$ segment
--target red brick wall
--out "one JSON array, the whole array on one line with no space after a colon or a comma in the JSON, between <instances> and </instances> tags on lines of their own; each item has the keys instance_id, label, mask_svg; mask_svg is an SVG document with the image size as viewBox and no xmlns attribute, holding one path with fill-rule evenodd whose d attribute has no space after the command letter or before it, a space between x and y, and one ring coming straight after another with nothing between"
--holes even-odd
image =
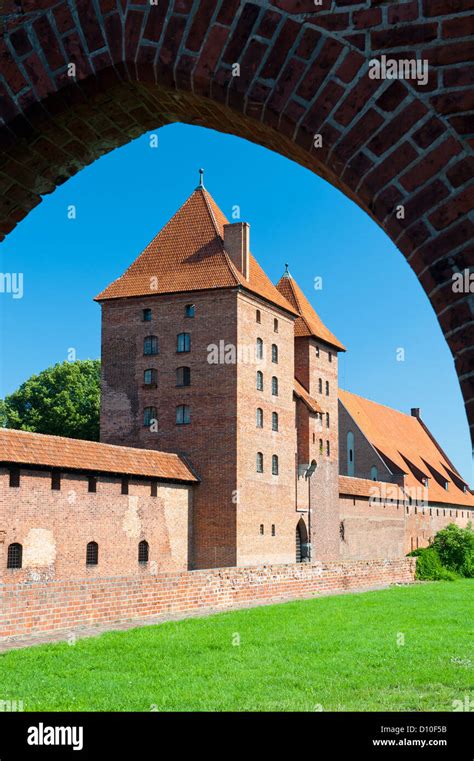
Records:
<instances>
[{"instance_id":1,"label":"red brick wall","mask_svg":"<svg viewBox=\"0 0 474 761\"><path fill-rule=\"evenodd\" d=\"M344 526L344 540L340 542L341 558L346 560L365 559L400 558L413 549L427 546L438 531L452 523L464 528L474 517L474 511L447 506L437 506L417 507L400 502L393 504L387 502L371 503L368 497L360 497L341 495L340 504L340 516Z\"/></svg>"},{"instance_id":2,"label":"red brick wall","mask_svg":"<svg viewBox=\"0 0 474 761\"><path fill-rule=\"evenodd\" d=\"M97 579L83 578L79 580L0 584L0 638L60 630L67 630L83 625L117 623L160 614L184 614L207 609L226 609L287 600L309 598L322 594L382 587L395 583L411 583L414 577L415 563L413 559L396 560L282 565L159 574L138 579L125 576L111 579Z\"/></svg>"},{"instance_id":3,"label":"red brick wall","mask_svg":"<svg viewBox=\"0 0 474 761\"><path fill-rule=\"evenodd\" d=\"M62 473L60 491L51 489L51 474L46 471L21 469L20 487L9 487L9 473L3 467L0 471L0 580L29 581L41 579L101 578L117 575L140 576L146 573L188 569L189 517L192 509L192 489L186 485L158 484L156 497L152 497L150 481L133 479L129 483L129 495L121 494L121 477L98 476L96 493L88 492L88 478L82 475ZM23 569L7 569L7 548L10 543L20 543L23 547ZM97 566L86 566L86 545L93 540L99 545L99 562ZM149 545L149 561L146 567L138 563L138 543L145 539Z\"/></svg>"}]
</instances>

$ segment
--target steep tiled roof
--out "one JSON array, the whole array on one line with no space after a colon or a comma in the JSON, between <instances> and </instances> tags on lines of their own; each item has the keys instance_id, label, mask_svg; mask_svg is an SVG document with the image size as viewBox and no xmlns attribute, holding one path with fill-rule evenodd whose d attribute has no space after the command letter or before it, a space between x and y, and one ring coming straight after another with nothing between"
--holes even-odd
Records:
<instances>
[{"instance_id":1,"label":"steep tiled roof","mask_svg":"<svg viewBox=\"0 0 474 761\"><path fill-rule=\"evenodd\" d=\"M463 485L468 486L435 441L424 424L417 418L369 400L346 391L340 390L339 397L343 405L364 435L386 463L391 471L405 474L405 486L409 489L423 489L423 478L428 477L428 498L430 502L436 502L474 507L474 495L463 491ZM448 481L448 490L443 486Z\"/></svg>"},{"instance_id":2,"label":"steep tiled roof","mask_svg":"<svg viewBox=\"0 0 474 761\"><path fill-rule=\"evenodd\" d=\"M68 470L84 470L94 472L106 472L178 481L196 482L198 480L185 462L176 454L107 444L9 429L0 428L0 462L42 466Z\"/></svg>"},{"instance_id":3,"label":"steep tiled roof","mask_svg":"<svg viewBox=\"0 0 474 761\"><path fill-rule=\"evenodd\" d=\"M279 291L298 313L300 317L296 320L295 327L295 337L312 336L333 346L340 351L345 351L345 347L329 330L324 324L304 294L290 274L287 271L282 277L276 286Z\"/></svg>"},{"instance_id":4,"label":"steep tiled roof","mask_svg":"<svg viewBox=\"0 0 474 761\"><path fill-rule=\"evenodd\" d=\"M388 500L392 500L407 501L407 497L401 488L396 484L346 476L339 476L339 491L340 495L345 495L371 497L377 498L379 496Z\"/></svg>"},{"instance_id":5,"label":"steep tiled roof","mask_svg":"<svg viewBox=\"0 0 474 761\"><path fill-rule=\"evenodd\" d=\"M301 399L311 412L316 413L321 413L322 410L319 404L309 393L299 381L295 377L294 382L294 393L297 397Z\"/></svg>"},{"instance_id":6,"label":"steep tiled roof","mask_svg":"<svg viewBox=\"0 0 474 761\"><path fill-rule=\"evenodd\" d=\"M109 299L165 293L171 293L241 286L290 312L295 311L273 284L250 253L249 280L232 263L224 247L224 226L228 221L208 192L199 186L165 226L124 273L96 297L97 301Z\"/></svg>"}]
</instances>

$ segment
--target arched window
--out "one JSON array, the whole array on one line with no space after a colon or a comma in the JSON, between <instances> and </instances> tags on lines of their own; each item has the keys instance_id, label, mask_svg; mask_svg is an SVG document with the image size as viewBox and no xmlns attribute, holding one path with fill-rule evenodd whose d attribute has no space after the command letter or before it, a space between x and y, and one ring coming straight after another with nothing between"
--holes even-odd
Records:
<instances>
[{"instance_id":1,"label":"arched window","mask_svg":"<svg viewBox=\"0 0 474 761\"><path fill-rule=\"evenodd\" d=\"M263 341L261 338L257 338L256 343L256 358L259 360L263 359Z\"/></svg>"},{"instance_id":2,"label":"arched window","mask_svg":"<svg viewBox=\"0 0 474 761\"><path fill-rule=\"evenodd\" d=\"M157 411L155 407L146 407L144 410L144 423L143 423L145 427L150 427L154 423L156 423L157 419Z\"/></svg>"},{"instance_id":3,"label":"arched window","mask_svg":"<svg viewBox=\"0 0 474 761\"><path fill-rule=\"evenodd\" d=\"M318 383L319 393L322 394L323 387L323 383L321 378L320 377Z\"/></svg>"},{"instance_id":4,"label":"arched window","mask_svg":"<svg viewBox=\"0 0 474 761\"><path fill-rule=\"evenodd\" d=\"M279 465L278 456L276 455L272 455L272 475L278 475L279 471Z\"/></svg>"},{"instance_id":5,"label":"arched window","mask_svg":"<svg viewBox=\"0 0 474 761\"><path fill-rule=\"evenodd\" d=\"M277 396L278 396L278 378L274 376L272 378L272 395Z\"/></svg>"},{"instance_id":6,"label":"arched window","mask_svg":"<svg viewBox=\"0 0 474 761\"><path fill-rule=\"evenodd\" d=\"M176 373L176 385L180 387L183 386L191 386L191 371L189 367L184 366L177 368Z\"/></svg>"},{"instance_id":7,"label":"arched window","mask_svg":"<svg viewBox=\"0 0 474 761\"><path fill-rule=\"evenodd\" d=\"M354 439L354 435L350 430L347 435L347 471L349 476L354 476L355 470L355 462Z\"/></svg>"},{"instance_id":8,"label":"arched window","mask_svg":"<svg viewBox=\"0 0 474 761\"><path fill-rule=\"evenodd\" d=\"M326 427L329 428L330 426L330 415L327 411L326 416Z\"/></svg>"},{"instance_id":9,"label":"arched window","mask_svg":"<svg viewBox=\"0 0 474 761\"><path fill-rule=\"evenodd\" d=\"M256 427L259 428L263 428L263 411L261 408L257 408L256 413Z\"/></svg>"},{"instance_id":10,"label":"arched window","mask_svg":"<svg viewBox=\"0 0 474 761\"><path fill-rule=\"evenodd\" d=\"M261 312L258 308L256 311L256 322L260 324L261 322Z\"/></svg>"},{"instance_id":11,"label":"arched window","mask_svg":"<svg viewBox=\"0 0 474 761\"><path fill-rule=\"evenodd\" d=\"M263 374L261 371L257 371L256 378L256 386L257 390L262 391L263 391Z\"/></svg>"},{"instance_id":12,"label":"arched window","mask_svg":"<svg viewBox=\"0 0 474 761\"><path fill-rule=\"evenodd\" d=\"M325 388L326 392L326 396L329 396L329 381L326 381Z\"/></svg>"},{"instance_id":13,"label":"arched window","mask_svg":"<svg viewBox=\"0 0 474 761\"><path fill-rule=\"evenodd\" d=\"M299 563L303 562L306 558L308 554L308 533L303 519L301 518L296 527L296 562Z\"/></svg>"},{"instance_id":14,"label":"arched window","mask_svg":"<svg viewBox=\"0 0 474 761\"><path fill-rule=\"evenodd\" d=\"M176 408L176 425L182 425L189 424L191 421L190 407L186 405L181 405Z\"/></svg>"},{"instance_id":15,"label":"arched window","mask_svg":"<svg viewBox=\"0 0 474 761\"><path fill-rule=\"evenodd\" d=\"M378 470L376 466L372 466L371 468L370 475L371 479L375 481L378 480Z\"/></svg>"},{"instance_id":16,"label":"arched window","mask_svg":"<svg viewBox=\"0 0 474 761\"><path fill-rule=\"evenodd\" d=\"M257 473L262 473L263 471L263 454L260 452L258 452L256 458L256 469Z\"/></svg>"},{"instance_id":17,"label":"arched window","mask_svg":"<svg viewBox=\"0 0 474 761\"><path fill-rule=\"evenodd\" d=\"M276 344L272 344L272 362L274 363L278 363L278 347Z\"/></svg>"},{"instance_id":18,"label":"arched window","mask_svg":"<svg viewBox=\"0 0 474 761\"><path fill-rule=\"evenodd\" d=\"M278 319L275 318L274 321L274 332L277 333L278 333L279 327Z\"/></svg>"},{"instance_id":19,"label":"arched window","mask_svg":"<svg viewBox=\"0 0 474 761\"><path fill-rule=\"evenodd\" d=\"M157 384L157 370L155 369L146 369L144 372L144 385L149 386L156 386Z\"/></svg>"},{"instance_id":20,"label":"arched window","mask_svg":"<svg viewBox=\"0 0 474 761\"><path fill-rule=\"evenodd\" d=\"M139 541L138 550L138 563L147 563L149 559L149 543L145 540Z\"/></svg>"},{"instance_id":21,"label":"arched window","mask_svg":"<svg viewBox=\"0 0 474 761\"><path fill-rule=\"evenodd\" d=\"M8 546L7 559L7 569L18 569L22 568L22 545L18 543L13 543Z\"/></svg>"},{"instance_id":22,"label":"arched window","mask_svg":"<svg viewBox=\"0 0 474 761\"><path fill-rule=\"evenodd\" d=\"M147 336L144 340L144 355L154 355L158 354L158 338L155 336Z\"/></svg>"},{"instance_id":23,"label":"arched window","mask_svg":"<svg viewBox=\"0 0 474 761\"><path fill-rule=\"evenodd\" d=\"M98 565L98 544L93 541L87 544L86 553L86 565Z\"/></svg>"},{"instance_id":24,"label":"arched window","mask_svg":"<svg viewBox=\"0 0 474 761\"><path fill-rule=\"evenodd\" d=\"M276 412L272 412L272 430L274 431L278 431L279 429L279 422L278 413Z\"/></svg>"},{"instance_id":25,"label":"arched window","mask_svg":"<svg viewBox=\"0 0 474 761\"><path fill-rule=\"evenodd\" d=\"M186 353L190 351L190 333L180 333L177 337L177 353Z\"/></svg>"}]
</instances>

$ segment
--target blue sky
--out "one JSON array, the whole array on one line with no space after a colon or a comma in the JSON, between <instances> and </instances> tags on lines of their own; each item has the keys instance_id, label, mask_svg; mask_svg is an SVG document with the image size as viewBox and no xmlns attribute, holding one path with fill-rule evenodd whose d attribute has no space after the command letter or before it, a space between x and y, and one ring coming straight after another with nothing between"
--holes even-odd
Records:
<instances>
[{"instance_id":1,"label":"blue sky","mask_svg":"<svg viewBox=\"0 0 474 761\"><path fill-rule=\"evenodd\" d=\"M240 206L242 220L251 223L251 249L267 273L276 283L286 264L329 328L349 349L340 362L340 386L408 413L411 407L421 407L423 419L465 478L472 482L471 447L467 422L453 361L427 297L405 259L373 221L340 192L304 168L264 148L235 137L188 125L171 125L157 131L158 148L151 148L148 134L94 162L47 197L0 245L0 272L24 273L24 294L21 300L0 292L1 342L0 396L10 393L32 374L68 358L68 349L74 349L79 360L100 356L100 308L92 298L126 269L198 184L198 167L205 167L205 185L229 219L234 206ZM68 206L76 205L76 220L68 219ZM314 279L322 276L324 288L315 292ZM405 361L397 361L397 349L404 349Z\"/></svg>"}]
</instances>

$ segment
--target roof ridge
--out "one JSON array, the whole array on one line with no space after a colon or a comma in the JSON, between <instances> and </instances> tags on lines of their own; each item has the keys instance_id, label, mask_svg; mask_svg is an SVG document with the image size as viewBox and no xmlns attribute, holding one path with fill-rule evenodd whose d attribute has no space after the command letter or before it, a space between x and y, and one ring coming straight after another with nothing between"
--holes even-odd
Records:
<instances>
[{"instance_id":1,"label":"roof ridge","mask_svg":"<svg viewBox=\"0 0 474 761\"><path fill-rule=\"evenodd\" d=\"M401 415L409 419L412 419L416 421L421 422L419 419L412 415L399 409L363 396L339 387L339 391L345 393L349 394L362 400L378 406L384 407L384 408Z\"/></svg>"},{"instance_id":2,"label":"roof ridge","mask_svg":"<svg viewBox=\"0 0 474 761\"><path fill-rule=\"evenodd\" d=\"M206 207L210 216L211 221L214 227L217 236L221 245L223 255L231 273L235 279L238 285L241 281L237 273L237 268L233 264L224 246L224 242L222 237L220 231L214 212L210 203L210 199L213 200L208 191L204 188L197 188L196 191L201 190L202 192ZM228 221L223 213L224 218Z\"/></svg>"}]
</instances>

